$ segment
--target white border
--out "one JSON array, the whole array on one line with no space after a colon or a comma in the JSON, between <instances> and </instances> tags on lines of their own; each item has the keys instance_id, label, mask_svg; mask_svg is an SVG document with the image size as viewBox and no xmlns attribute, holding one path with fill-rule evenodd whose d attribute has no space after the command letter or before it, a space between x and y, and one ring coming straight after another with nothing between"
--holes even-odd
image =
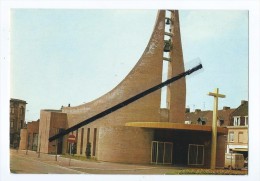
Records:
<instances>
[{"instance_id":1,"label":"white border","mask_svg":"<svg viewBox=\"0 0 260 181\"><path fill-rule=\"evenodd\" d=\"M87 9L91 8L96 9L181 9L230 9L249 10L249 84L249 115L250 119L249 132L249 176L235 176L236 181L245 180L260 180L259 173L259 167L260 163L259 154L259 129L260 127L259 122L260 112L259 105L260 99L259 92L260 77L259 62L260 58L259 53L259 43L260 39L259 34L260 30L259 25L259 10L260 4L258 0L236 1L237 0L221 1L212 0L204 1L195 0L191 1L186 0L180 1L169 0L167 1L150 1L146 0L134 1L125 0L115 1L111 0L101 1L98 0L94 1L87 0L83 1L74 1L70 0L62 1L55 0L51 1L26 1L22 0L16 1L1 0L1 27L0 72L0 85L1 89L0 94L0 118L1 123L0 130L1 145L0 154L0 180L26 180L28 181L37 179L44 180L55 177L54 179L61 178L65 181L68 180L87 180L85 179L98 180L110 179L117 180L153 180L167 180L171 179L184 180L190 180L191 176L151 176L123 175L119 176L111 175L58 175L30 175L14 175L9 173L9 141L6 130L9 130L9 120L10 74L10 58L9 54L10 50L10 38L9 34L10 28L9 13L11 8L57 8L80 9ZM201 176L193 175L191 179L203 179L208 178L213 181L215 180L224 179L229 180L234 178L231 176Z\"/></svg>"}]
</instances>

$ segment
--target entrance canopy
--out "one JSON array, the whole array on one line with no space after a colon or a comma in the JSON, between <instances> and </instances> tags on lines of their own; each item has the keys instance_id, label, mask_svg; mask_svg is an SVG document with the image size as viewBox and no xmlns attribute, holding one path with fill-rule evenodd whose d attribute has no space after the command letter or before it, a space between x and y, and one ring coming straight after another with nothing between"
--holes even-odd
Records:
<instances>
[{"instance_id":1,"label":"entrance canopy","mask_svg":"<svg viewBox=\"0 0 260 181\"><path fill-rule=\"evenodd\" d=\"M175 123L167 122L129 122L125 124L125 126L139 127L144 128L160 129L164 129L181 130L199 131L211 132L213 127L204 125L188 124ZM222 127L218 127L217 130L218 134L227 134L227 128Z\"/></svg>"}]
</instances>

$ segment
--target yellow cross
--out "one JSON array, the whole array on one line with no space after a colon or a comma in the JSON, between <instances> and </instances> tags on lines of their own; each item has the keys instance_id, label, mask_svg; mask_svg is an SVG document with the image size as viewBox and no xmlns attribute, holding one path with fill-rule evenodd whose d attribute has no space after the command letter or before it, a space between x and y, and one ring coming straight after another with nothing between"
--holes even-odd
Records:
<instances>
[{"instance_id":1,"label":"yellow cross","mask_svg":"<svg viewBox=\"0 0 260 181\"><path fill-rule=\"evenodd\" d=\"M216 156L217 140L217 124L218 102L218 98L225 98L226 96L222 94L219 94L219 90L217 87L214 92L209 92L208 95L214 97L214 107L213 112L212 129L212 135L211 152L211 163L210 167L211 169L215 169L216 163Z\"/></svg>"}]
</instances>

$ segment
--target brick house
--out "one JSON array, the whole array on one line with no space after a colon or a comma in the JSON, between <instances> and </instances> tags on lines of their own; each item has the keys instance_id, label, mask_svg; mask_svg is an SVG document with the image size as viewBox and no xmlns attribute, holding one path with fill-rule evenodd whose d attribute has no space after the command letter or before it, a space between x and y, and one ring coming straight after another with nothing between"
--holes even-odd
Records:
<instances>
[{"instance_id":1,"label":"brick house","mask_svg":"<svg viewBox=\"0 0 260 181\"><path fill-rule=\"evenodd\" d=\"M210 126L212 125L213 111L208 110L204 111L202 111L199 109L195 109L195 111L191 113L189 108L186 109L185 120L184 124L193 124L206 125ZM225 127L229 125L230 121L230 117L232 113L236 110L229 107L225 106L222 108L224 109L218 110L218 116L217 125L220 127Z\"/></svg>"},{"instance_id":2,"label":"brick house","mask_svg":"<svg viewBox=\"0 0 260 181\"><path fill-rule=\"evenodd\" d=\"M248 156L248 126L249 122L248 115L248 101L241 101L241 105L236 109L234 111L231 115L231 117L229 125L227 126L228 130L227 149L227 153L231 152L229 151L240 153L242 153L246 159Z\"/></svg>"},{"instance_id":3,"label":"brick house","mask_svg":"<svg viewBox=\"0 0 260 181\"><path fill-rule=\"evenodd\" d=\"M35 121L32 121L27 123L25 128L21 129L20 136L21 137L19 149L23 150L27 149L30 150L37 151L38 143L39 125L39 120Z\"/></svg>"},{"instance_id":4,"label":"brick house","mask_svg":"<svg viewBox=\"0 0 260 181\"><path fill-rule=\"evenodd\" d=\"M27 105L26 101L18 99L15 99L11 98L10 101L10 147L16 148L19 147L20 135L20 130L24 128L25 126L25 117L26 103Z\"/></svg>"}]
</instances>

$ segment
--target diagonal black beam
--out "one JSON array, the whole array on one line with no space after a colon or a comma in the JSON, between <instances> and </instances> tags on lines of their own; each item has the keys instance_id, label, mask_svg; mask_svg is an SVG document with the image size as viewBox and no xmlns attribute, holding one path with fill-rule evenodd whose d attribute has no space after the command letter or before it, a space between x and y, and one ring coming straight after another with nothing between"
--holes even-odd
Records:
<instances>
[{"instance_id":1,"label":"diagonal black beam","mask_svg":"<svg viewBox=\"0 0 260 181\"><path fill-rule=\"evenodd\" d=\"M83 126L90 123L107 115L139 99L159 89L184 77L202 68L202 64L200 64L182 73L163 82L157 85L138 94L116 105L98 114L79 123L69 128L64 131L49 138L49 142L50 142L63 136L73 131L78 129Z\"/></svg>"}]
</instances>

